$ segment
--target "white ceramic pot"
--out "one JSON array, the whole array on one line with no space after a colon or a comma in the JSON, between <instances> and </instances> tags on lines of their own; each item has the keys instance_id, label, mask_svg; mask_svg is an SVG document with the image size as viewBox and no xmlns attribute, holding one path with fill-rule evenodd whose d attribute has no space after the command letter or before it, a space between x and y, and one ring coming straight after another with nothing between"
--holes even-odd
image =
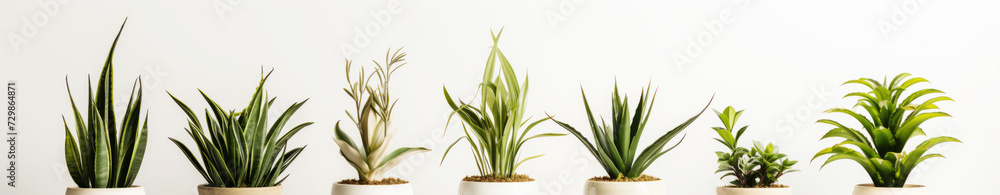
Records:
<instances>
[{"instance_id":1,"label":"white ceramic pot","mask_svg":"<svg viewBox=\"0 0 1000 195\"><path fill-rule=\"evenodd\" d=\"M721 186L717 188L717 195L792 195L793 191L791 187L779 188L745 188L731 187Z\"/></svg>"},{"instance_id":2,"label":"white ceramic pot","mask_svg":"<svg viewBox=\"0 0 1000 195\"><path fill-rule=\"evenodd\" d=\"M364 185L344 184L334 183L332 190L332 195L412 195L412 185L408 183L404 184L386 185Z\"/></svg>"},{"instance_id":3,"label":"white ceramic pot","mask_svg":"<svg viewBox=\"0 0 1000 195\"><path fill-rule=\"evenodd\" d=\"M479 182L461 181L459 188L459 195L539 195L539 190L538 185L536 181L524 182Z\"/></svg>"},{"instance_id":4,"label":"white ceramic pot","mask_svg":"<svg viewBox=\"0 0 1000 195\"><path fill-rule=\"evenodd\" d=\"M634 182L617 182L597 181L587 180L585 184L584 194L587 195L654 195L652 194L661 195L666 193L666 184L665 180Z\"/></svg>"},{"instance_id":5,"label":"white ceramic pot","mask_svg":"<svg viewBox=\"0 0 1000 195\"><path fill-rule=\"evenodd\" d=\"M206 185L208 184L198 185L198 194L201 195L282 195L282 186L260 187L231 188L219 187L211 187Z\"/></svg>"},{"instance_id":6,"label":"white ceramic pot","mask_svg":"<svg viewBox=\"0 0 1000 195\"><path fill-rule=\"evenodd\" d=\"M907 184L900 188L890 187L876 187L872 184L860 184L854 187L853 195L925 195L927 194L925 186L921 185L913 185Z\"/></svg>"},{"instance_id":7,"label":"white ceramic pot","mask_svg":"<svg viewBox=\"0 0 1000 195\"><path fill-rule=\"evenodd\" d=\"M133 187L121 188L82 188L68 187L65 194L68 195L145 195L144 187L138 186L131 186Z\"/></svg>"}]
</instances>

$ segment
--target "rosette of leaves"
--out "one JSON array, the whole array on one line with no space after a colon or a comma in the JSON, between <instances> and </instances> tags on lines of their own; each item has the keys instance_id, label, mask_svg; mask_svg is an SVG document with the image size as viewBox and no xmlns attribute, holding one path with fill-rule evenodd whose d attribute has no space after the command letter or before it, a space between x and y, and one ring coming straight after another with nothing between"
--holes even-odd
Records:
<instances>
[{"instance_id":1,"label":"rosette of leaves","mask_svg":"<svg viewBox=\"0 0 1000 195\"><path fill-rule=\"evenodd\" d=\"M266 99L263 89L264 83L270 75L270 71L266 76L262 75L261 79L247 107L238 112L234 110L225 110L205 93L199 90L203 98L210 107L205 109L205 126L201 123L197 115L183 102L170 94L175 103L184 111L188 118L186 131L195 142L201 161L199 161L187 146L174 138L169 138L183 153L211 187L264 187L280 185L288 176L278 178L301 153L305 147L299 147L289 150L287 143L297 132L314 123L308 122L297 125L281 135L281 132L292 116L307 100L294 103L285 110L272 124L268 125L268 113L276 98Z\"/></svg>"},{"instance_id":2,"label":"rosette of leaves","mask_svg":"<svg viewBox=\"0 0 1000 195\"><path fill-rule=\"evenodd\" d=\"M98 81L96 97L88 81L88 90L89 94L86 105L87 118L82 116L70 91L67 77L67 87L75 121L76 137L71 134L69 126L64 116L65 138L65 158L70 176L79 188L123 188L132 186L139 170L144 156L147 140L147 127L146 118L140 118L142 98L142 88L140 79L136 80L123 118L119 123L115 116L113 96L113 67L112 62L114 51L125 24L124 22L112 45Z\"/></svg>"},{"instance_id":3,"label":"rosette of leaves","mask_svg":"<svg viewBox=\"0 0 1000 195\"><path fill-rule=\"evenodd\" d=\"M738 130L734 129L736 122L742 114L743 110L736 111L732 106L728 106L721 112L715 110L717 115L724 125L723 127L713 127L720 137L714 139L728 148L730 152L717 151L718 161L720 165L716 173L725 173L720 179L731 176L736 178L730 182L733 186L744 188L758 188L773 187L781 176L791 172L799 171L790 168L799 161L789 160L786 154L778 153L778 148L771 143L764 145L760 142L754 141L754 147L750 149L738 146L738 142L749 126L743 126Z\"/></svg>"},{"instance_id":4,"label":"rosette of leaves","mask_svg":"<svg viewBox=\"0 0 1000 195\"><path fill-rule=\"evenodd\" d=\"M593 144L579 131L567 124L554 119L552 120L578 138L598 161L606 171L609 180L624 180L628 181L635 180L643 176L643 172L656 160L679 145L683 141L684 135L679 141L668 148L664 149L672 139L693 122L707 109L712 100L697 114L664 134L636 155L638 151L638 146L641 136L650 117L655 97L655 91L651 97L648 85L641 93L634 112L630 112L628 97L619 93L616 81L612 97L611 108L612 112L611 123L607 124L603 120L598 123L587 100L585 92L581 91L589 122L595 140Z\"/></svg>"},{"instance_id":5,"label":"rosette of leaves","mask_svg":"<svg viewBox=\"0 0 1000 195\"><path fill-rule=\"evenodd\" d=\"M817 122L835 126L820 139L841 138L846 140L820 151L814 156L813 160L822 156L829 155L823 166L838 160L848 160L856 162L864 168L876 187L902 187L912 171L919 163L932 158L945 156L935 153L927 153L930 148L939 144L949 142L961 142L956 138L944 136L930 138L922 142L909 152L903 150L913 137L926 136L920 125L929 119L941 117L950 117L948 113L936 111L939 107L934 103L944 101L954 101L940 90L931 88L917 90L907 94L907 89L916 84L930 82L922 77L913 77L908 73L902 73L889 80L883 79L882 82L869 78L862 78L845 82L844 84L855 84L864 86L871 91L847 93L844 98L853 97L858 99L855 107L863 108L864 114L845 108L834 108L824 111L828 113L841 113L849 116L861 125L861 130L854 129L834 120L822 119ZM927 95L934 96L921 100L917 100Z\"/></svg>"},{"instance_id":6,"label":"rosette of leaves","mask_svg":"<svg viewBox=\"0 0 1000 195\"><path fill-rule=\"evenodd\" d=\"M397 131L395 127L391 125L392 119L392 113L397 101L390 97L389 85L392 74L399 68L406 65L405 60L406 53L401 48L391 55L387 50L385 62L381 63L373 60L376 65L373 72L366 72L363 66L357 74L356 80L351 79L351 61L346 61L346 77L349 87L344 88L345 93L353 99L355 108L353 113L349 110L344 110L356 127L361 137L360 147L341 129L338 120L335 130L336 134L334 139L340 148L340 153L357 171L360 182L363 184L381 180L384 173L410 156L431 150L421 147L408 147L400 148L390 151L389 144Z\"/></svg>"}]
</instances>

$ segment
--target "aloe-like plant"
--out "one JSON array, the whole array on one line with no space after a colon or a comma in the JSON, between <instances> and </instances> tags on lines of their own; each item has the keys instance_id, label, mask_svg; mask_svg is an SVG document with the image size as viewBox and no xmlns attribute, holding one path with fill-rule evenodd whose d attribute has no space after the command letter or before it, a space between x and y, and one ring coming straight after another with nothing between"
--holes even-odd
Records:
<instances>
[{"instance_id":1,"label":"aloe-like plant","mask_svg":"<svg viewBox=\"0 0 1000 195\"><path fill-rule=\"evenodd\" d=\"M482 82L479 86L481 98L478 106L453 99L446 88L443 89L445 98L453 111L449 117L448 124L455 115L461 118L465 135L458 139L449 146L442 158L442 164L449 151L460 141L465 140L471 145L477 167L481 177L504 178L514 178L516 169L525 161L543 156L537 155L517 160L523 144L529 140L543 137L560 136L565 134L547 133L526 137L527 133L534 127L548 118L541 119L531 123L522 130L522 126L528 123L530 119L523 119L526 106L525 101L528 90L528 81L527 77L520 85L510 62L500 50L497 44L502 33L502 28L498 33L492 35L493 45L486 64ZM501 75L494 75L498 61Z\"/></svg>"},{"instance_id":2,"label":"aloe-like plant","mask_svg":"<svg viewBox=\"0 0 1000 195\"><path fill-rule=\"evenodd\" d=\"M195 142L201 157L200 163L186 145L173 138L169 138L183 153L208 183L212 187L263 187L280 185L288 176L278 178L301 153L305 147L299 147L288 150L287 142L297 133L313 122L308 122L297 125L281 136L280 133L290 118L308 99L301 102L294 103L269 126L267 123L269 110L276 98L265 99L263 86L270 73L265 76L263 75L248 106L239 112L234 110L226 111L201 90L198 90L211 109L205 109L205 126L203 126L198 117L185 103L168 93L174 101L188 116L188 126L185 130Z\"/></svg>"},{"instance_id":3,"label":"aloe-like plant","mask_svg":"<svg viewBox=\"0 0 1000 195\"><path fill-rule=\"evenodd\" d=\"M720 137L714 139L728 148L730 152L717 151L718 161L720 165L716 173L724 172L723 178L730 176L736 178L730 182L733 186L744 188L764 188L774 186L778 179L787 173L799 171L790 168L799 161L787 159L787 155L778 153L778 148L771 143L764 145L760 142L754 141L754 147L750 149L738 146L738 141L749 126L743 126L738 130L734 129L736 123L744 110L737 111L732 106L728 106L721 112L715 111L717 115L724 125L723 127L713 127Z\"/></svg>"},{"instance_id":4,"label":"aloe-like plant","mask_svg":"<svg viewBox=\"0 0 1000 195\"><path fill-rule=\"evenodd\" d=\"M87 119L83 118L73 99L69 86L68 77L66 82L75 120L76 138L71 134L69 126L64 116L65 138L65 158L70 175L79 188L122 188L132 186L139 170L145 153L147 138L147 126L145 117L140 121L142 94L141 80L137 79L134 85L128 105L119 127L114 113L113 90L113 67L112 62L114 50L125 24L124 22L112 45L108 56L101 73L96 91L96 97L90 90L90 84L88 81Z\"/></svg>"},{"instance_id":5,"label":"aloe-like plant","mask_svg":"<svg viewBox=\"0 0 1000 195\"><path fill-rule=\"evenodd\" d=\"M592 112L582 87L581 92L592 132L595 139L593 144L577 130L568 124L555 120L552 115L548 117L578 138L581 142L599 162L608 174L606 179L623 180L634 180L643 176L643 172L656 160L677 146L683 141L684 137L671 147L664 149L671 140L694 121L707 109L708 105L697 114L661 136L636 156L639 141L650 116L656 93L650 96L651 91L648 85L641 93L634 113L630 111L627 95L620 95L616 82L612 97L611 107L612 113L612 120L610 124L606 124L602 119L599 124Z\"/></svg>"},{"instance_id":6,"label":"aloe-like plant","mask_svg":"<svg viewBox=\"0 0 1000 195\"><path fill-rule=\"evenodd\" d=\"M844 84L857 84L865 86L872 91L849 93L843 97L859 97L855 106L864 108L868 117L845 108L834 108L824 112L829 113L842 113L850 116L860 123L864 131L855 130L830 119L822 119L817 122L835 126L820 139L839 137L846 140L818 152L813 159L830 154L823 166L838 160L853 160L864 168L876 187L903 187L908 176L917 164L931 158L944 157L940 154L924 154L932 147L938 144L948 142L960 142L957 138L944 136L930 138L917 145L910 153L902 150L913 137L922 135L926 136L920 125L930 119L940 117L951 117L946 112L932 111L940 108L934 104L941 101L954 101L949 97L942 95L930 98L921 102L916 99L929 94L945 93L937 89L921 89L908 94L904 94L912 85L929 81L920 77L913 77L908 73L901 73L888 82L884 79L880 82L870 78L862 78L845 82Z\"/></svg>"},{"instance_id":7,"label":"aloe-like plant","mask_svg":"<svg viewBox=\"0 0 1000 195\"><path fill-rule=\"evenodd\" d=\"M397 131L391 124L392 112L397 101L390 98L389 83L392 74L399 68L407 64L404 58L406 54L401 48L391 55L387 50L385 62L381 64L373 60L375 64L375 70L369 73L362 67L355 81L351 79L351 61L346 60L346 79L350 87L344 89L345 93L352 98L355 104L355 111L344 110L348 116L356 126L361 137L361 147L357 146L353 140L339 127L339 120L335 127L335 141L340 148L341 154L357 171L360 182L365 183L381 180L384 173L401 162L409 156L431 150L421 147L409 147L399 148L389 153L389 144Z\"/></svg>"}]
</instances>

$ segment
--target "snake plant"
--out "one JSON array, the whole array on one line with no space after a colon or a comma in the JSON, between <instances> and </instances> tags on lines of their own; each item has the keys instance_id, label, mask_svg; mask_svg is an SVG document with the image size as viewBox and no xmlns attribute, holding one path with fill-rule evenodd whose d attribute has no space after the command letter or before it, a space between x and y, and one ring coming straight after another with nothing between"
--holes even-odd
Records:
<instances>
[{"instance_id":1,"label":"snake plant","mask_svg":"<svg viewBox=\"0 0 1000 195\"><path fill-rule=\"evenodd\" d=\"M452 111L449 117L448 124L455 115L461 118L465 135L458 139L449 146L442 158L442 164L449 151L460 141L465 140L471 145L479 173L481 177L512 178L516 176L515 171L525 161L544 156L540 155L528 157L518 160L523 144L529 140L543 137L560 136L565 134L547 133L526 137L529 131L538 124L548 119L541 119L524 126L531 119L523 119L526 106L525 102L528 90L528 81L527 77L520 85L510 62L497 46L502 30L492 36L493 45L487 61L482 81L479 86L481 98L478 106L453 99L446 88L443 89L445 98ZM501 75L495 75L495 70L499 64Z\"/></svg>"},{"instance_id":2,"label":"snake plant","mask_svg":"<svg viewBox=\"0 0 1000 195\"><path fill-rule=\"evenodd\" d=\"M64 116L65 138L65 158L68 170L74 182L81 188L119 188L130 187L134 181L140 168L145 153L147 138L147 127L145 118L141 119L142 124L140 128L140 120L142 97L141 82L138 78L134 85L125 113L120 124L116 121L113 98L113 71L112 58L114 50L125 24L124 22L115 39L101 73L96 91L96 96L90 92L90 84L88 84L87 118L83 118L73 99L67 77L67 87L74 116L76 131L76 138L71 134L69 126Z\"/></svg>"},{"instance_id":3,"label":"snake plant","mask_svg":"<svg viewBox=\"0 0 1000 195\"><path fill-rule=\"evenodd\" d=\"M175 103L183 110L188 117L188 127L184 129L194 141L201 157L200 163L195 156L187 146L174 138L169 138L183 153L208 183L212 187L263 187L280 185L287 175L279 180L277 179L299 155L305 147L299 147L288 150L287 143L291 137L313 122L308 122L297 125L282 135L280 133L290 118L308 99L301 102L294 103L270 125L268 125L268 112L276 98L266 99L263 90L263 86L270 73L262 77L248 106L239 112L234 110L226 111L201 90L198 90L211 109L205 109L205 125L203 126L198 117L185 103L170 94Z\"/></svg>"},{"instance_id":4,"label":"snake plant","mask_svg":"<svg viewBox=\"0 0 1000 195\"><path fill-rule=\"evenodd\" d=\"M555 120L551 115L549 118L578 138L604 168L609 179L635 179L643 176L643 172L657 159L677 146L683 141L684 137L671 147L664 149L671 140L694 121L707 109L708 105L697 114L664 134L636 155L641 136L650 117L656 93L651 96L649 86L641 92L634 113L630 113L627 95L620 95L616 82L612 96L611 108L612 114L612 120L610 124L606 124L603 120L598 123L587 100L585 92L581 89L584 104L595 141L593 144L577 130L568 124Z\"/></svg>"},{"instance_id":5,"label":"snake plant","mask_svg":"<svg viewBox=\"0 0 1000 195\"><path fill-rule=\"evenodd\" d=\"M725 172L722 178L731 176L736 178L729 183L737 187L746 188L760 188L773 187L779 178L787 173L799 171L790 168L799 161L789 160L785 154L778 153L777 147L770 143L764 146L761 142L754 141L754 147L750 149L739 147L737 143L749 126L744 126L734 133L734 128L737 121L742 114L743 110L736 111L732 106L728 106L722 112L714 111L725 126L712 128L719 134L720 138L714 139L731 150L729 152L717 151L718 161L720 165L716 173Z\"/></svg>"},{"instance_id":6,"label":"snake plant","mask_svg":"<svg viewBox=\"0 0 1000 195\"><path fill-rule=\"evenodd\" d=\"M888 83L884 78L882 82L869 78L862 78L845 82L844 84L856 84L866 86L871 91L849 93L843 97L858 97L855 107L862 107L867 113L867 117L852 110L844 108L835 108L824 111L828 113L841 113L852 117L862 126L863 132L829 119L822 119L817 122L835 126L820 139L835 138L842 138L846 140L818 152L812 159L831 154L823 165L839 160L853 160L864 167L876 187L902 187L913 169L921 162L927 159L944 156L936 153L924 154L932 147L938 144L948 142L960 142L957 138L944 136L930 138L917 145L911 152L902 151L911 138L922 135L926 136L920 125L930 119L940 117L950 117L947 113L932 110L940 109L934 104L941 101L954 101L950 98L943 95L932 97L921 102L916 100L926 95L943 94L944 92L937 89L927 88L904 94L912 85L929 81L920 77L907 78L912 74L903 73L896 76Z\"/></svg>"},{"instance_id":7,"label":"snake plant","mask_svg":"<svg viewBox=\"0 0 1000 195\"><path fill-rule=\"evenodd\" d=\"M376 65L374 71L369 73L362 67L355 81L351 79L351 61L346 61L346 78L350 87L344 89L348 96L352 98L354 102L355 110L353 114L348 110L344 110L357 128L361 138L361 148L341 129L338 121L335 127L335 141L340 148L341 155L357 170L360 182L367 182L381 180L384 173L401 162L409 156L431 150L421 147L409 147L399 148L389 153L389 144L396 132L395 128L391 126L392 112L397 101L390 98L389 83L392 74L399 68L406 65L405 60L406 52L401 52L401 48L390 56L389 49L386 54L386 61L381 64L373 60Z\"/></svg>"}]
</instances>

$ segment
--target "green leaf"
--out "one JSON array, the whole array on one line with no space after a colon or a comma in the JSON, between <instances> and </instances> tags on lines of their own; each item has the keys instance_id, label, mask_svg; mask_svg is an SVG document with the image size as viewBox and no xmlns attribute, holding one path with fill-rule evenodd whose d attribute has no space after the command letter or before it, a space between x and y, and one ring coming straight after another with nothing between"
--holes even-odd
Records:
<instances>
[{"instance_id":1,"label":"green leaf","mask_svg":"<svg viewBox=\"0 0 1000 195\"><path fill-rule=\"evenodd\" d=\"M528 138L523 140L522 143L535 138L548 137L564 136L567 134L553 133L542 133L544 134L539 134L529 137Z\"/></svg>"},{"instance_id":2,"label":"green leaf","mask_svg":"<svg viewBox=\"0 0 1000 195\"><path fill-rule=\"evenodd\" d=\"M521 160L514 165L513 168L515 170L523 163L529 160L534 159L545 155L543 154L539 155L537 155L526 158Z\"/></svg>"},{"instance_id":3,"label":"green leaf","mask_svg":"<svg viewBox=\"0 0 1000 195\"><path fill-rule=\"evenodd\" d=\"M94 167L94 182L92 187L97 188L108 188L111 172L111 152L107 129L107 125L105 125L103 120L100 115L91 115L91 122L94 122L95 131L94 148L94 159L93 163ZM91 101L91 107L97 110L95 102Z\"/></svg>"},{"instance_id":4,"label":"green leaf","mask_svg":"<svg viewBox=\"0 0 1000 195\"><path fill-rule=\"evenodd\" d=\"M398 164L404 160L408 157L419 153L428 152L431 150L423 147L405 147L403 148L399 148L394 151L390 153L379 163L378 167L387 169L392 167Z\"/></svg>"},{"instance_id":5,"label":"green leaf","mask_svg":"<svg viewBox=\"0 0 1000 195\"><path fill-rule=\"evenodd\" d=\"M871 145L867 137L859 131L849 128L835 121L827 119L821 119L816 122L820 123L824 123L836 126L839 128L829 130L821 139L824 139L832 137L841 137L849 140L863 143L866 145Z\"/></svg>"},{"instance_id":6,"label":"green leaf","mask_svg":"<svg viewBox=\"0 0 1000 195\"><path fill-rule=\"evenodd\" d=\"M875 129L875 128L872 122L863 116L852 111L847 109L841 108L834 108L826 111L824 112L829 113L843 113L849 115L853 117L860 122L869 133Z\"/></svg>"},{"instance_id":7,"label":"green leaf","mask_svg":"<svg viewBox=\"0 0 1000 195\"><path fill-rule=\"evenodd\" d=\"M908 140L911 136L911 135L920 124L929 119L939 117L951 117L947 113L939 112L931 112L929 113L924 113L917 115L912 118L908 118L896 132L895 136L897 140L904 141L903 144L905 144L905 140Z\"/></svg>"},{"instance_id":8,"label":"green leaf","mask_svg":"<svg viewBox=\"0 0 1000 195\"><path fill-rule=\"evenodd\" d=\"M597 150L586 137L585 137L577 130L571 126L565 123L559 121L553 118L552 121L556 123L568 131L578 139L591 153L598 161L603 168L608 171L609 175L615 175L612 173L616 173L620 172L616 167L607 154ZM554 116L549 116L550 119Z\"/></svg>"},{"instance_id":9,"label":"green leaf","mask_svg":"<svg viewBox=\"0 0 1000 195\"><path fill-rule=\"evenodd\" d=\"M468 137L464 136L457 139L456 140L456 141L449 145L449 146L446 150L442 157L442 159L439 165L439 166L443 165L444 160L447 155L452 148L453 147L460 141L467 138Z\"/></svg>"},{"instance_id":10,"label":"green leaf","mask_svg":"<svg viewBox=\"0 0 1000 195\"><path fill-rule=\"evenodd\" d=\"M65 123L65 117L63 118L66 136L65 137L65 152L66 158L67 168L70 173L71 177L77 185L81 188L85 188L89 187L89 185L84 178L86 174L82 169L79 152L76 142L69 130L68 124Z\"/></svg>"},{"instance_id":11,"label":"green leaf","mask_svg":"<svg viewBox=\"0 0 1000 195\"><path fill-rule=\"evenodd\" d=\"M148 121L148 113L147 118L143 120L143 124L141 130L137 135L135 143L131 148L131 152L126 156L129 160L129 168L126 173L125 181L118 187L125 186L131 186L138 174L139 169L144 158L147 143L148 131L148 127L146 121ZM130 131L134 131L134 128L130 128Z\"/></svg>"},{"instance_id":12,"label":"green leaf","mask_svg":"<svg viewBox=\"0 0 1000 195\"><path fill-rule=\"evenodd\" d=\"M835 150L831 153L835 154L828 158L826 162L824 162L820 169L821 169L831 162L839 160L852 160L856 162L864 168L868 173L870 177L874 179L878 178L878 174L873 164L867 159L860 154L853 150L841 147L833 147Z\"/></svg>"},{"instance_id":13,"label":"green leaf","mask_svg":"<svg viewBox=\"0 0 1000 195\"><path fill-rule=\"evenodd\" d=\"M188 148L188 147L184 145L184 144L173 138L169 138L183 153L188 159L190 162L198 171L209 183L213 183L211 177L209 177L207 172L203 169L201 165Z\"/></svg>"},{"instance_id":14,"label":"green leaf","mask_svg":"<svg viewBox=\"0 0 1000 195\"><path fill-rule=\"evenodd\" d=\"M660 152L663 147L675 136L696 120L708 107L714 99L714 94L712 98L707 105L697 114L686 121L660 137L649 146L645 148L638 158L637 163L646 164L656 159L652 156ZM641 172L636 173L631 174L637 176L642 173Z\"/></svg>"}]
</instances>

